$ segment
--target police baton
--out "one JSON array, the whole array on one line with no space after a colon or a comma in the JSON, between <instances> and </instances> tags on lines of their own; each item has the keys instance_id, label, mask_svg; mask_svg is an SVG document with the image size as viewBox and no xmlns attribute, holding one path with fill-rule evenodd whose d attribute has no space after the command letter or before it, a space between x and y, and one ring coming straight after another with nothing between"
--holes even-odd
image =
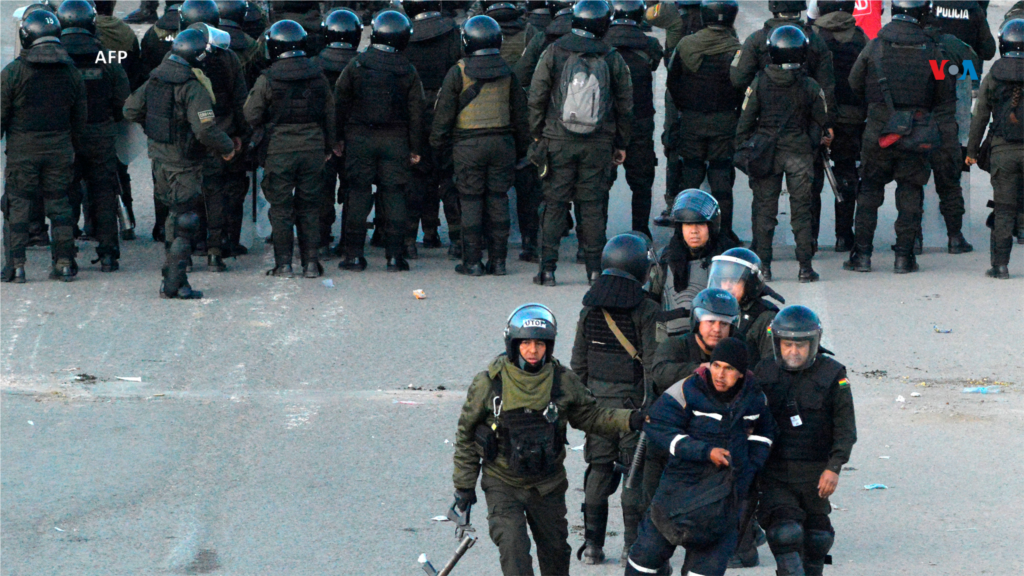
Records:
<instances>
[{"instance_id":1,"label":"police baton","mask_svg":"<svg viewBox=\"0 0 1024 576\"><path fill-rule=\"evenodd\" d=\"M837 202L841 203L845 201L843 197L832 169L832 162L829 148L825 146L821 146L820 151L825 174L831 187Z\"/></svg>"}]
</instances>

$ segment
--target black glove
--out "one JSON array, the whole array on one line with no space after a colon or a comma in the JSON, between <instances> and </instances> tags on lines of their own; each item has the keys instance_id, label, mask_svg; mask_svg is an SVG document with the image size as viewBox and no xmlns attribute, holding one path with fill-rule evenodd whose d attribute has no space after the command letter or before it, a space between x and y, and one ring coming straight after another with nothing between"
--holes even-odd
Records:
<instances>
[{"instance_id":1,"label":"black glove","mask_svg":"<svg viewBox=\"0 0 1024 576\"><path fill-rule=\"evenodd\" d=\"M465 512L469 507L477 502L477 498L475 493L475 489L461 490L463 489L457 489L455 493L455 505L461 512Z\"/></svg>"},{"instance_id":2,"label":"black glove","mask_svg":"<svg viewBox=\"0 0 1024 576\"><path fill-rule=\"evenodd\" d=\"M646 418L646 410L638 410L631 413L629 419L629 427L631 431L639 431L643 430L644 425Z\"/></svg>"}]
</instances>

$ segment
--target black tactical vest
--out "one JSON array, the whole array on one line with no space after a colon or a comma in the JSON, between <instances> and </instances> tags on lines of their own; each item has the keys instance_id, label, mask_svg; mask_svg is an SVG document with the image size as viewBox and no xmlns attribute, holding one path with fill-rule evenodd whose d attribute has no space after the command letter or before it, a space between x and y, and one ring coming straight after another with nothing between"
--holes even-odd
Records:
<instances>
[{"instance_id":1,"label":"black tactical vest","mask_svg":"<svg viewBox=\"0 0 1024 576\"><path fill-rule=\"evenodd\" d=\"M708 55L703 58L702 63L697 72L693 72L680 62L681 73L679 82L684 88L684 97L674 103L678 109L702 112L722 112L738 110L742 103L742 92L734 88L730 80L730 68L734 53L724 53L715 55Z\"/></svg>"},{"instance_id":2,"label":"black tactical vest","mask_svg":"<svg viewBox=\"0 0 1024 576\"><path fill-rule=\"evenodd\" d=\"M819 354L813 366L806 371L795 373L784 370L775 362L766 362L763 376L760 382L768 400L769 407L779 427L779 434L772 448L772 457L787 460L825 462L829 458L833 442L832 407L834 400L831 390L843 369L842 365L830 358ZM794 406L799 417L800 426L793 426Z\"/></svg>"},{"instance_id":3,"label":"black tactical vest","mask_svg":"<svg viewBox=\"0 0 1024 576\"><path fill-rule=\"evenodd\" d=\"M407 60L400 54L387 54L372 48L358 55L352 65L357 67L354 71L354 89L355 95L348 122L355 124L374 126L408 124L408 107L407 96L410 77L413 71ZM404 72L397 71L404 68Z\"/></svg>"},{"instance_id":4,"label":"black tactical vest","mask_svg":"<svg viewBox=\"0 0 1024 576\"><path fill-rule=\"evenodd\" d=\"M633 89L634 118L643 119L652 117L655 112L653 102L653 74L651 68L651 59L645 51L648 38L638 27L622 25L612 26L604 38L605 42L617 49L629 68Z\"/></svg>"},{"instance_id":5,"label":"black tactical vest","mask_svg":"<svg viewBox=\"0 0 1024 576\"><path fill-rule=\"evenodd\" d=\"M71 127L72 90L74 85L69 74L69 64L29 64L19 57L26 65L25 80L21 88L26 94L21 105L14 108L11 122L12 130L20 132L36 132L69 131Z\"/></svg>"},{"instance_id":6,"label":"black tactical vest","mask_svg":"<svg viewBox=\"0 0 1024 576\"><path fill-rule=\"evenodd\" d=\"M997 135L1009 142L1019 143L1024 141L1024 92L1024 83L1018 82L1009 82L997 80L994 98L992 131Z\"/></svg>"},{"instance_id":7,"label":"black tactical vest","mask_svg":"<svg viewBox=\"0 0 1024 576\"><path fill-rule=\"evenodd\" d=\"M190 142L195 140L183 111L176 110L175 95L176 87L189 81L193 78L190 67L168 60L152 72L145 89L146 117L143 127L147 136L156 142L164 144L178 144L184 155L194 158L198 155L197 146L191 146Z\"/></svg>"},{"instance_id":8,"label":"black tactical vest","mask_svg":"<svg viewBox=\"0 0 1024 576\"><path fill-rule=\"evenodd\" d=\"M327 47L320 52L316 60L320 66L329 84L332 88L336 83L341 73L347 65L358 53L355 49L348 49Z\"/></svg>"},{"instance_id":9,"label":"black tactical vest","mask_svg":"<svg viewBox=\"0 0 1024 576\"><path fill-rule=\"evenodd\" d=\"M422 83L425 92L435 92L440 89L447 73L453 63L448 61L451 43L453 42L452 35L457 33L453 27L446 32L423 40L412 39L403 53L416 70ZM436 19L429 19L425 21L418 21L414 23L414 28L431 22ZM437 17L437 21L444 17Z\"/></svg>"},{"instance_id":10,"label":"black tactical vest","mask_svg":"<svg viewBox=\"0 0 1024 576\"><path fill-rule=\"evenodd\" d=\"M928 60L939 58L940 53L932 41L910 45L898 45L879 39L876 49L881 51L881 61L884 75L887 79L894 106L898 109L924 109L929 110L934 106L935 80ZM866 100L871 103L885 103L884 98L878 84L878 74L872 57L870 68L873 73L868 75L865 90Z\"/></svg>"},{"instance_id":11,"label":"black tactical vest","mask_svg":"<svg viewBox=\"0 0 1024 576\"><path fill-rule=\"evenodd\" d=\"M584 332L587 343L588 386L596 396L621 396L622 386L607 386L607 384L626 384L634 393L629 396L639 395L638 400L642 401L644 390L636 385L643 383L643 364L632 359L611 330L600 308L593 308L588 312L584 326ZM617 327L638 352L642 351L642 343L629 311L618 309L607 309ZM604 390L602 388L615 388Z\"/></svg>"},{"instance_id":12,"label":"black tactical vest","mask_svg":"<svg viewBox=\"0 0 1024 576\"><path fill-rule=\"evenodd\" d=\"M549 476L557 471L560 458L564 452L566 441L564 429L559 422L560 417L556 402L561 396L561 380L565 370L560 366L556 366L551 393L551 398L548 408L542 412L523 408L501 412L495 415L498 422L497 436L498 452L506 459L510 471L517 476L525 478L541 478ZM500 375L492 381L492 391L498 400L492 402L492 406L500 406L502 383Z\"/></svg>"},{"instance_id":13,"label":"black tactical vest","mask_svg":"<svg viewBox=\"0 0 1024 576\"><path fill-rule=\"evenodd\" d=\"M973 47L978 46L981 32L978 23L970 18L973 12L980 10L977 2L972 1L962 2L948 2L934 3L933 10L932 22L945 33L954 35L963 42Z\"/></svg>"},{"instance_id":14,"label":"black tactical vest","mask_svg":"<svg viewBox=\"0 0 1024 576\"><path fill-rule=\"evenodd\" d=\"M270 84L273 92L273 105L275 109L274 114L278 113L275 107L286 106L281 112L278 124L301 124L322 123L328 90L326 81L323 77L303 80L287 81L271 80Z\"/></svg>"},{"instance_id":15,"label":"black tactical vest","mask_svg":"<svg viewBox=\"0 0 1024 576\"><path fill-rule=\"evenodd\" d=\"M849 76L854 64L867 44L861 36L855 36L852 42L840 42L830 30L821 29L819 33L827 45L832 54L835 77L835 97L837 105L844 105L860 107L864 105L863 101L858 95L854 93L849 83Z\"/></svg>"},{"instance_id":16,"label":"black tactical vest","mask_svg":"<svg viewBox=\"0 0 1024 576\"><path fill-rule=\"evenodd\" d=\"M757 90L760 109L758 127L760 131L770 134L777 130L791 113L791 117L785 127L785 132L807 133L810 108L812 104L804 87L804 80L799 73L797 79L791 86L780 86L773 81L767 73L759 73Z\"/></svg>"},{"instance_id":17,"label":"black tactical vest","mask_svg":"<svg viewBox=\"0 0 1024 576\"><path fill-rule=\"evenodd\" d=\"M95 124L114 120L111 102L113 91L113 82L112 77L107 71L107 64L97 63L98 55L102 47L98 39L88 34L67 33L62 38L62 43L75 63L76 67L82 75L87 90L87 124Z\"/></svg>"}]
</instances>

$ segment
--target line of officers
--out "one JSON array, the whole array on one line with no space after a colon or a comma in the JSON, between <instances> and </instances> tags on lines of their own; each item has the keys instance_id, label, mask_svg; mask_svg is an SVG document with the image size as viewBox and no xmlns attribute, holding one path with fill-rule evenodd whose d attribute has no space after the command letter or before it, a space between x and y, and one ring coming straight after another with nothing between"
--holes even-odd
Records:
<instances>
[{"instance_id":1,"label":"line of officers","mask_svg":"<svg viewBox=\"0 0 1024 576\"><path fill-rule=\"evenodd\" d=\"M154 236L168 245L163 296L197 298L185 275L198 248L211 271L225 271L224 258L246 252L238 241L247 170L261 164L274 234L275 276L292 277L293 230L297 227L303 276L318 277L330 249L335 197L346 206L336 253L340 269L363 271L367 215L376 201L375 240L385 245L388 271L408 270L422 221L425 247L440 247L438 212L442 201L458 273L504 275L509 229L507 191L515 184L523 248L520 259L541 262L534 283L554 286L560 240L575 222L588 281L596 281L607 221L608 193L620 164L632 191L632 227L648 234L654 166L653 73L664 56L658 42L642 32L645 20L667 27L677 45L668 61L669 126L666 132L670 182L665 203L674 204L676 187L697 188L706 179L723 212L724 241L740 244L732 230L733 151L767 139L768 167L752 177L754 234L752 245L769 279L779 194L786 176L802 282L814 281L823 166L819 148L832 146L837 184L837 250L853 249L844 269L870 272L873 235L886 183L897 180L896 273L917 271L924 183L933 170L952 254L973 250L961 233L964 204L958 177L966 162L957 137L955 79L936 80L929 61L981 61L968 45L932 26L928 1L896 1L891 23L870 44L854 22L852 2L821 2L814 26L802 22L803 1L769 1L773 17L740 46L733 26L739 5L727 0L705 1L699 7L627 2L528 3L529 13L508 2L481 2L487 16L470 18L461 31L436 2L409 2L374 17L369 49L357 53L363 23L351 10L336 10L321 22L317 3L281 3L300 21L281 19L256 43L243 31L251 3L192 0L171 4L143 40L135 78L149 77L118 109L125 82L117 64L98 65L95 11L89 2L68 0L52 15L30 13L21 24L23 55L9 67L4 131L27 136L24 159L13 158L5 211L13 216L3 280L24 281L24 247L31 242L31 199L41 199L53 227L54 278L70 281L77 271L73 238L80 203L71 192L71 240L59 189L72 173L87 181L101 270L117 270L116 191L124 197L126 172L114 159L110 126L121 117L142 124L149 139L157 214ZM1000 33L1001 58L981 96L993 119L988 148L995 192L991 276L1005 278L1014 228L1020 237L1020 166L1007 159L1019 151L1019 30L1010 20ZM53 164L53 145L70 151L76 171ZM35 92L34 82L63 83L67 90ZM86 90L60 68L81 68ZM918 142L927 127L938 141ZM68 114L32 114L57 107ZM889 133L895 123L908 137ZM974 121L983 134L988 118ZM319 30L311 42L306 27ZM655 223L671 224L664 213Z\"/></svg>"},{"instance_id":2,"label":"line of officers","mask_svg":"<svg viewBox=\"0 0 1024 576\"><path fill-rule=\"evenodd\" d=\"M499 551L502 573L508 576L534 575L530 536L532 532L541 575L568 575L571 560L565 496L570 484L564 466L567 424L585 432L584 543L575 554L585 564L603 564L610 499L620 485L624 544L619 560L627 575L672 574L670 560L679 545L687 551L680 573L686 576L721 576L729 568L757 566L759 545L768 542L780 576L821 575L835 537L829 500L856 441L854 405L846 370L821 343L823 328L814 311L802 306L775 307L766 297L782 298L766 287L763 262L747 248L734 248L712 258L707 287L695 295L685 331L666 337L658 336L657 263L649 239L636 231L610 238L602 253L602 272L584 296L568 367L553 357L558 325L552 311L540 304L525 304L510 314L504 333L505 349L472 382L459 417L454 458L455 508L468 515L476 501L477 482L485 494L489 534ZM705 237L721 232L721 212L709 219L685 209L672 214L680 229L703 228ZM623 481L636 456L640 456L638 482ZM645 441L646 453L636 450Z\"/></svg>"}]
</instances>

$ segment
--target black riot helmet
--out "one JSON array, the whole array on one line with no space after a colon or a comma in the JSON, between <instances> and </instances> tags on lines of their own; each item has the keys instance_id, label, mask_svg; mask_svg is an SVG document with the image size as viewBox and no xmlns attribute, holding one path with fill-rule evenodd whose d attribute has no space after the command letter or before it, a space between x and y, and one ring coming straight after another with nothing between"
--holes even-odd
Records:
<instances>
[{"instance_id":1,"label":"black riot helmet","mask_svg":"<svg viewBox=\"0 0 1024 576\"><path fill-rule=\"evenodd\" d=\"M640 25L644 20L646 10L646 6L643 0L612 0L612 25Z\"/></svg>"},{"instance_id":2,"label":"black riot helmet","mask_svg":"<svg viewBox=\"0 0 1024 576\"><path fill-rule=\"evenodd\" d=\"M709 26L713 25L731 27L733 26L738 13L738 2L735 0L704 0L701 4L701 15L704 26Z\"/></svg>"},{"instance_id":3,"label":"black riot helmet","mask_svg":"<svg viewBox=\"0 0 1024 576\"><path fill-rule=\"evenodd\" d=\"M508 319L504 333L507 357L518 365L519 361L519 348L521 340L543 340L547 345L545 360L552 358L557 332L557 323L554 315L549 308L541 304L532 303L520 306L514 310Z\"/></svg>"},{"instance_id":4,"label":"black riot helmet","mask_svg":"<svg viewBox=\"0 0 1024 576\"><path fill-rule=\"evenodd\" d=\"M1009 21L1004 24L1001 29L999 34L1000 56L1006 58L1024 58L1024 19L1017 18Z\"/></svg>"},{"instance_id":5,"label":"black riot helmet","mask_svg":"<svg viewBox=\"0 0 1024 576\"><path fill-rule=\"evenodd\" d=\"M19 33L22 49L28 49L35 45L51 42L59 42L61 31L61 26L56 15L48 10L38 9L26 14L20 24Z\"/></svg>"},{"instance_id":6,"label":"black riot helmet","mask_svg":"<svg viewBox=\"0 0 1024 576\"><path fill-rule=\"evenodd\" d=\"M919 24L925 21L930 11L929 0L893 0L891 10L892 20L897 20Z\"/></svg>"},{"instance_id":7,"label":"black riot helmet","mask_svg":"<svg viewBox=\"0 0 1024 576\"><path fill-rule=\"evenodd\" d=\"M61 27L62 33L67 33L72 30L77 29L94 35L96 31L96 12L93 6L87 0L66 0L60 6L57 11L57 17Z\"/></svg>"},{"instance_id":8,"label":"black riot helmet","mask_svg":"<svg viewBox=\"0 0 1024 576\"><path fill-rule=\"evenodd\" d=\"M558 16L564 14L570 13L573 11L575 2L571 1L564 1L555 0L546 2L553 16Z\"/></svg>"},{"instance_id":9,"label":"black riot helmet","mask_svg":"<svg viewBox=\"0 0 1024 576\"><path fill-rule=\"evenodd\" d=\"M856 0L819 0L817 3L819 14L819 18L830 13L839 12L846 12L852 15L855 10L856 4Z\"/></svg>"},{"instance_id":10,"label":"black riot helmet","mask_svg":"<svg viewBox=\"0 0 1024 576\"><path fill-rule=\"evenodd\" d=\"M602 38L609 28L611 18L611 8L607 0L580 0L573 6L572 33L589 38Z\"/></svg>"},{"instance_id":11,"label":"black riot helmet","mask_svg":"<svg viewBox=\"0 0 1024 576\"><path fill-rule=\"evenodd\" d=\"M735 333L739 326L741 312L739 302L727 291L715 288L708 288L698 293L693 299L690 320L690 332L699 336L699 324L704 321L719 321L726 322L732 325L731 335Z\"/></svg>"},{"instance_id":12,"label":"black riot helmet","mask_svg":"<svg viewBox=\"0 0 1024 576\"><path fill-rule=\"evenodd\" d=\"M789 371L799 371L807 369L813 365L819 349L823 330L818 316L807 307L795 305L786 307L777 314L771 324L769 329L773 339L776 360L779 366ZM796 365L790 365L784 357L781 345L782 340L810 343L809 353L804 361Z\"/></svg>"},{"instance_id":13,"label":"black riot helmet","mask_svg":"<svg viewBox=\"0 0 1024 576\"><path fill-rule=\"evenodd\" d=\"M361 39L363 27L361 19L353 12L347 9L339 9L331 12L324 20L321 25L322 34L328 47L354 49L358 47Z\"/></svg>"},{"instance_id":14,"label":"black riot helmet","mask_svg":"<svg viewBox=\"0 0 1024 576\"><path fill-rule=\"evenodd\" d=\"M505 10L510 10L519 11L515 3L507 0L486 0L480 3L485 14L492 11ZM540 4L544 5L546 3L542 2Z\"/></svg>"},{"instance_id":15,"label":"black riot helmet","mask_svg":"<svg viewBox=\"0 0 1024 576\"><path fill-rule=\"evenodd\" d=\"M207 50L212 52L213 48L224 50L229 50L231 41L230 34L211 25L204 23L198 23L190 25L189 29L197 30L204 34L208 45Z\"/></svg>"},{"instance_id":16,"label":"black riot helmet","mask_svg":"<svg viewBox=\"0 0 1024 576\"><path fill-rule=\"evenodd\" d=\"M172 45L170 59L189 66L197 68L202 68L209 55L209 44L207 36L197 29L188 29L177 34Z\"/></svg>"},{"instance_id":17,"label":"black riot helmet","mask_svg":"<svg viewBox=\"0 0 1024 576\"><path fill-rule=\"evenodd\" d=\"M216 2L220 20L229 22L240 28L245 22L245 16L248 9L248 3L244 0L219 0Z\"/></svg>"},{"instance_id":18,"label":"black riot helmet","mask_svg":"<svg viewBox=\"0 0 1024 576\"><path fill-rule=\"evenodd\" d=\"M219 25L220 15L216 2L212 0L188 0L183 3L179 9L179 30L184 30L197 23L204 23L211 26L215 26Z\"/></svg>"},{"instance_id":19,"label":"black riot helmet","mask_svg":"<svg viewBox=\"0 0 1024 576\"><path fill-rule=\"evenodd\" d=\"M266 56L271 61L290 58L306 56L306 43L307 33L300 24L291 20L281 20L272 25L264 35Z\"/></svg>"},{"instance_id":20,"label":"black riot helmet","mask_svg":"<svg viewBox=\"0 0 1024 576\"><path fill-rule=\"evenodd\" d=\"M787 25L776 28L771 34L768 41L769 55L772 64L780 65L784 69L797 69L806 61L809 41L803 30L796 26Z\"/></svg>"},{"instance_id":21,"label":"black riot helmet","mask_svg":"<svg viewBox=\"0 0 1024 576\"><path fill-rule=\"evenodd\" d=\"M743 285L743 294L739 299L741 305L757 299L761 296L765 286L761 259L753 252L745 248L733 248L720 255L713 257L709 274L708 287L713 288L719 288L733 293L732 288L737 285Z\"/></svg>"},{"instance_id":22,"label":"black riot helmet","mask_svg":"<svg viewBox=\"0 0 1024 576\"><path fill-rule=\"evenodd\" d=\"M412 25L406 16L394 10L389 10L380 13L372 19L371 45L375 48L389 52L399 52L405 49L412 34Z\"/></svg>"},{"instance_id":23,"label":"black riot helmet","mask_svg":"<svg viewBox=\"0 0 1024 576\"><path fill-rule=\"evenodd\" d=\"M402 3L402 7L409 18L416 19L433 15L440 15L441 11L441 2L437 0L406 0Z\"/></svg>"},{"instance_id":24,"label":"black riot helmet","mask_svg":"<svg viewBox=\"0 0 1024 576\"><path fill-rule=\"evenodd\" d=\"M793 14L798 13L807 9L807 2L804 0L769 0L768 5L769 11L773 14Z\"/></svg>"},{"instance_id":25,"label":"black riot helmet","mask_svg":"<svg viewBox=\"0 0 1024 576\"><path fill-rule=\"evenodd\" d=\"M637 281L641 285L646 283L650 271L651 263L649 257L648 243L634 233L624 233L611 238L606 244L602 252L601 261L602 274L622 277Z\"/></svg>"},{"instance_id":26,"label":"black riot helmet","mask_svg":"<svg viewBox=\"0 0 1024 576\"><path fill-rule=\"evenodd\" d=\"M497 21L487 15L477 15L466 21L463 27L462 34L463 51L468 56L477 56L499 54L502 43L502 35L501 28Z\"/></svg>"},{"instance_id":27,"label":"black riot helmet","mask_svg":"<svg viewBox=\"0 0 1024 576\"><path fill-rule=\"evenodd\" d=\"M721 212L718 202L714 197L700 189L688 189L677 195L672 208L672 220L678 224L708 224L710 234L713 238L719 233L721 225Z\"/></svg>"}]
</instances>

